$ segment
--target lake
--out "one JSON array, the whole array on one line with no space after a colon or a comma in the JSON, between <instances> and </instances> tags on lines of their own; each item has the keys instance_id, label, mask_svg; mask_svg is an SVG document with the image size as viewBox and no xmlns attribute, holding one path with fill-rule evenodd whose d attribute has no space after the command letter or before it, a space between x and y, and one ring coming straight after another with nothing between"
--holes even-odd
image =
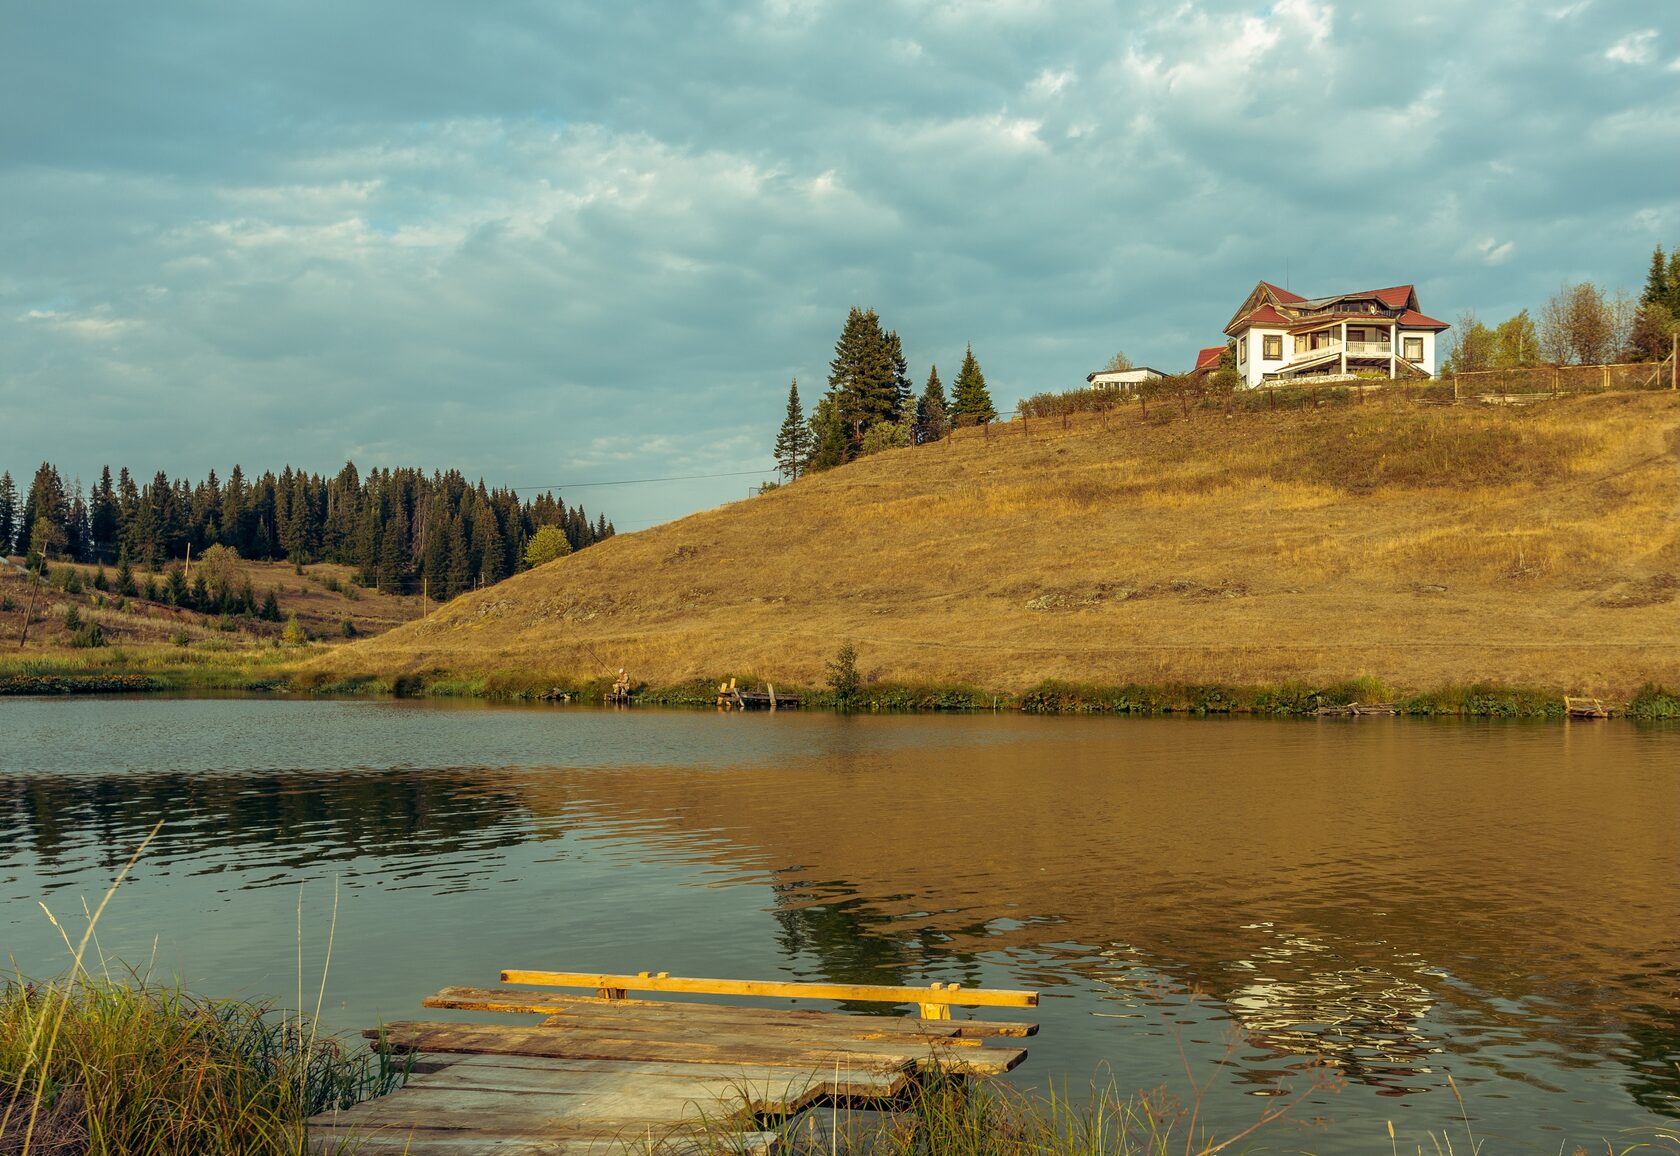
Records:
<instances>
[{"instance_id":1,"label":"lake","mask_svg":"<svg viewBox=\"0 0 1680 1156\"><path fill-rule=\"evenodd\" d=\"M1501 1151L1553 1152L1675 1129L1680 1103L1680 730L1618 722L1543 724L1382 719L1287 721L626 712L411 702L131 698L0 701L0 952L27 976L61 972L68 955L41 902L75 935L114 873L159 818L164 829L106 913L97 938L103 955L215 994L266 996L314 1007L337 899L324 1017L338 1030L421 1016L418 1000L446 984L493 986L501 967L1039 988L1041 1032L1012 1080L1025 1088L1112 1078L1127 1090L1166 1086L1188 1103L1203 1084L1203 1118L1231 1132L1285 1096L1299 1101L1264 1137L1266 1147L1327 1152L1387 1151L1390 1120L1404 1145L1467 1136L1451 1075L1475 1136Z\"/></svg>"}]
</instances>

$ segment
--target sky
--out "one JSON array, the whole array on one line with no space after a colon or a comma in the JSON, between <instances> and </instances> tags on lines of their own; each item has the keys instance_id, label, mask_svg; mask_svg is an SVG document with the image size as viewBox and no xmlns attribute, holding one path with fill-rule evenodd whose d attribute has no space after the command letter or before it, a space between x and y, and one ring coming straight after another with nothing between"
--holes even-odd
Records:
<instances>
[{"instance_id":1,"label":"sky","mask_svg":"<svg viewBox=\"0 0 1680 1156\"><path fill-rule=\"evenodd\" d=\"M814 406L848 308L871 305L901 337L918 387L934 362L948 384L971 342L1000 409L1031 393L1077 387L1116 350L1165 371L1186 369L1262 277L1310 295L1415 282L1424 312L1449 320L1469 308L1489 322L1540 304L1567 279L1639 290L1654 245L1680 245L1680 4L1673 0L1134 3L1034 0L679 0L669 3L150 0L142 5L0 1L0 465L25 481L43 459L91 483L102 464L199 478L212 468L450 467L524 492L553 487L627 531L743 496L764 476L792 378Z\"/></svg>"}]
</instances>

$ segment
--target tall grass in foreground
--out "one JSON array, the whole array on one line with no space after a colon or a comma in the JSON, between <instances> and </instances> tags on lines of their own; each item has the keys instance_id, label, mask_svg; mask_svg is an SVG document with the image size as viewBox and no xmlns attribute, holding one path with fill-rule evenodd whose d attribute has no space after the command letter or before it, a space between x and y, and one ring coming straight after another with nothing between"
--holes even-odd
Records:
<instances>
[{"instance_id":1,"label":"tall grass in foreground","mask_svg":"<svg viewBox=\"0 0 1680 1156\"><path fill-rule=\"evenodd\" d=\"M178 1154L302 1154L309 1151L305 1121L310 1115L391 1091L408 1073L383 1054L348 1053L338 1039L316 1035L316 1016L280 1012L260 1002L205 999L131 973L112 977L101 957L99 976L83 964L91 941L97 954L96 927L108 903L163 825L160 820L115 878L74 946L50 910L46 914L64 937L72 958L66 977L37 985L17 976L0 983L0 1156L174 1156ZM302 1006L300 895L299 1002Z\"/></svg>"},{"instance_id":2,"label":"tall grass in foreground","mask_svg":"<svg viewBox=\"0 0 1680 1156\"><path fill-rule=\"evenodd\" d=\"M815 1110L771 1128L779 1151L792 1154L843 1156L1207 1156L1247 1145L1290 1112L1299 1095L1270 1104L1246 1127L1220 1138L1205 1128L1200 1121L1200 1095L1187 1106L1164 1092L1125 1094L1112 1082L1092 1086L1089 1097L1077 1098L1052 1088L1047 1095L1030 1094L992 1082L977 1083L936 1070L923 1076L884 1111ZM650 1146L654 1156L687 1148L716 1156L754 1151L760 1136L744 1130L739 1121L705 1119L699 1140L684 1138ZM1332 1086L1331 1082L1314 1080L1307 1092Z\"/></svg>"},{"instance_id":3,"label":"tall grass in foreground","mask_svg":"<svg viewBox=\"0 0 1680 1156\"><path fill-rule=\"evenodd\" d=\"M311 1115L390 1091L403 1076L383 1055L348 1052L335 1038L315 1039L307 1017L278 1013L263 1003L199 998L176 988L82 974L37 986L13 979L0 989L0 1152L6 1156L67 1156L71 1154L300 1153L306 1151L304 1121Z\"/></svg>"}]
</instances>

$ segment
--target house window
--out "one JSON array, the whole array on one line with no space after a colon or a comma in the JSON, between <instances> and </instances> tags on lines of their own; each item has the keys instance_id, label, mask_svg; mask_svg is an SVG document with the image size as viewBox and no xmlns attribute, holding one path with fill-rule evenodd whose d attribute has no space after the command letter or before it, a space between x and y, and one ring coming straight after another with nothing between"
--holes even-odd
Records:
<instances>
[{"instance_id":1,"label":"house window","mask_svg":"<svg viewBox=\"0 0 1680 1156\"><path fill-rule=\"evenodd\" d=\"M1424 339L1420 336L1408 336L1403 338L1403 357L1409 361L1421 362L1424 355Z\"/></svg>"},{"instance_id":2,"label":"house window","mask_svg":"<svg viewBox=\"0 0 1680 1156\"><path fill-rule=\"evenodd\" d=\"M1248 342L1246 337L1237 343L1237 358L1239 365L1246 363L1246 353Z\"/></svg>"},{"instance_id":3,"label":"house window","mask_svg":"<svg viewBox=\"0 0 1680 1156\"><path fill-rule=\"evenodd\" d=\"M1264 335L1263 339L1263 360L1281 360L1283 356L1281 335Z\"/></svg>"}]
</instances>

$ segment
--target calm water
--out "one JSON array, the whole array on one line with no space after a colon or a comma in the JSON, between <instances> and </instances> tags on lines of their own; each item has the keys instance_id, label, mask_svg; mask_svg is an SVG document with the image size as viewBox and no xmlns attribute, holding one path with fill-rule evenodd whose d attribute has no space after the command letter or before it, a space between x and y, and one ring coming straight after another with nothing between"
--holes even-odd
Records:
<instances>
[{"instance_id":1,"label":"calm water","mask_svg":"<svg viewBox=\"0 0 1680 1156\"><path fill-rule=\"evenodd\" d=\"M154 821L165 829L99 927L103 952L214 992L297 998L300 898L307 1005L315 1001L336 885L340 914L327 982L328 1019L341 1029L419 1015L418 999L446 983L493 984L502 966L896 982L946 981L1041 988L1043 1030L1016 1082L1085 1084L1104 1067L1126 1088L1206 1084L1214 1124L1240 1128L1278 1095L1307 1093L1268 1148L1330 1152L1386 1150L1389 1119L1406 1145L1445 1129L1464 1139L1449 1072L1464 1095L1474 1131L1501 1151L1548 1151L1680 1121L1680 732L1623 725L1430 724L1398 720L1300 722L606 713L360 702L133 700L0 701L0 950L29 975L59 971L66 950L37 901L71 927ZM1341 1087L1311 1091L1314 1070L1333 1072Z\"/></svg>"}]
</instances>

